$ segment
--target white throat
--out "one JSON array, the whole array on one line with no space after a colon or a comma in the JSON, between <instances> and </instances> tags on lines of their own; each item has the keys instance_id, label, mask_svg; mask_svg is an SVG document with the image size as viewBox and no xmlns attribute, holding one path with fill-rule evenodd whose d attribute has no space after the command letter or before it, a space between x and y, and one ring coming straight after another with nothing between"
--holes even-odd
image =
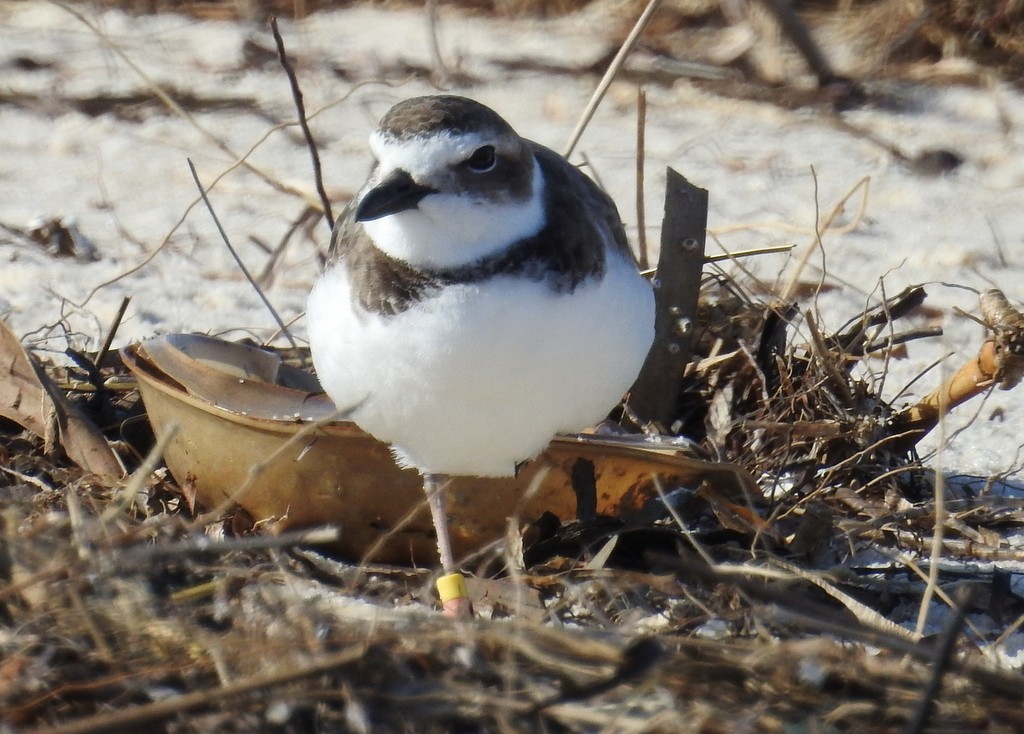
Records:
<instances>
[{"instance_id":1,"label":"white throat","mask_svg":"<svg viewBox=\"0 0 1024 734\"><path fill-rule=\"evenodd\" d=\"M539 165L534 161L531 196L527 199L498 202L483 196L475 196L470 192L457 193L441 192L425 196L415 208L363 223L364 229L380 250L415 267L448 268L470 264L501 251L513 243L536 234L546 223L544 200L544 179ZM382 175L387 175L395 166L383 156L380 162Z\"/></svg>"}]
</instances>

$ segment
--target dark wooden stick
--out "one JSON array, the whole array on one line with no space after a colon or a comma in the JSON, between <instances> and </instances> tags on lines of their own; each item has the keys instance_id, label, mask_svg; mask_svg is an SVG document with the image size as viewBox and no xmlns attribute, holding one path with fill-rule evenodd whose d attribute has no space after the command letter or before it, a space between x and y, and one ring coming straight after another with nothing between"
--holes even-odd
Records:
<instances>
[{"instance_id":1,"label":"dark wooden stick","mask_svg":"<svg viewBox=\"0 0 1024 734\"><path fill-rule=\"evenodd\" d=\"M106 353L110 350L113 341L118 330L131 299L131 296L124 296L120 306L101 346L95 361L97 367L101 367Z\"/></svg>"},{"instance_id":2,"label":"dark wooden stick","mask_svg":"<svg viewBox=\"0 0 1024 734\"><path fill-rule=\"evenodd\" d=\"M668 167L663 225L658 266L654 281L656 305L655 339L646 361L630 393L629 407L642 421L655 423L668 430L675 415L683 370L692 355L692 339L696 317L706 238L708 192L691 184L680 174Z\"/></svg>"},{"instance_id":3,"label":"dark wooden stick","mask_svg":"<svg viewBox=\"0 0 1024 734\"><path fill-rule=\"evenodd\" d=\"M955 643L961 633L966 615L971 605L973 594L971 587L962 587L957 597L954 612L943 629L934 652L932 674L919 702L914 715L906 730L906 734L919 734L924 731L933 714L936 696L939 692L943 676L950 667Z\"/></svg>"},{"instance_id":4,"label":"dark wooden stick","mask_svg":"<svg viewBox=\"0 0 1024 734\"><path fill-rule=\"evenodd\" d=\"M321 165L317 148L307 121L303 99L293 67L287 57L283 40L278 28L276 17L271 16L269 21L275 41L280 62L287 76L298 115L298 120L309 149L312 162L315 182L329 229L333 230L334 220L331 206L323 182Z\"/></svg>"}]
</instances>

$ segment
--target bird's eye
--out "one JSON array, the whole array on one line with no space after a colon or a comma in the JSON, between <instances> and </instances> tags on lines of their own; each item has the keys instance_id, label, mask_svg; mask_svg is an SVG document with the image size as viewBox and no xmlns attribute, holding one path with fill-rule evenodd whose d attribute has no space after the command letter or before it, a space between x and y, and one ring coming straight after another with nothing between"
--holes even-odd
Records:
<instances>
[{"instance_id":1,"label":"bird's eye","mask_svg":"<svg viewBox=\"0 0 1024 734\"><path fill-rule=\"evenodd\" d=\"M465 160L465 165L471 170L478 173L488 172L494 168L496 164L496 156L494 146L486 145L477 149L470 157Z\"/></svg>"}]
</instances>

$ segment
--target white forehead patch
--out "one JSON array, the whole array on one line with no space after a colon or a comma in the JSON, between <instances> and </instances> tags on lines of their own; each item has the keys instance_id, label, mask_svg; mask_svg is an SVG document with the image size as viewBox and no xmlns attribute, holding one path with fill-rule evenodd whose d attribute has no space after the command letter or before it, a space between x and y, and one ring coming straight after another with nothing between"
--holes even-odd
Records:
<instances>
[{"instance_id":1,"label":"white forehead patch","mask_svg":"<svg viewBox=\"0 0 1024 734\"><path fill-rule=\"evenodd\" d=\"M388 172L398 169L406 171L418 182L427 182L438 172L466 159L479 147L493 143L493 139L480 133L470 132L458 134L441 133L401 140L385 136L376 131L371 134L369 142L370 148L380 167L381 171Z\"/></svg>"}]
</instances>

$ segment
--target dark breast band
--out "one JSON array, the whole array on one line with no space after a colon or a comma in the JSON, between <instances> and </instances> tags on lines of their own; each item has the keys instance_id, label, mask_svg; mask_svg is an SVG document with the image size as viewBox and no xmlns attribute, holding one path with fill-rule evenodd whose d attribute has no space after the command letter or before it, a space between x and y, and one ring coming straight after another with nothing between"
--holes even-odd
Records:
<instances>
[{"instance_id":1,"label":"dark breast band","mask_svg":"<svg viewBox=\"0 0 1024 734\"><path fill-rule=\"evenodd\" d=\"M551 150L531 142L545 181L546 224L536 235L519 241L505 250L464 266L439 269L419 269L386 254L376 247L361 225L354 221L351 206L344 211L335 226L328 267L347 266L357 301L367 311L385 316L400 314L416 303L431 298L444 286L476 283L495 276L515 276L546 282L555 293L570 293L586 280L603 276L606 265L605 243L610 233L619 253L630 253L621 221L613 202L588 178Z\"/></svg>"}]
</instances>

